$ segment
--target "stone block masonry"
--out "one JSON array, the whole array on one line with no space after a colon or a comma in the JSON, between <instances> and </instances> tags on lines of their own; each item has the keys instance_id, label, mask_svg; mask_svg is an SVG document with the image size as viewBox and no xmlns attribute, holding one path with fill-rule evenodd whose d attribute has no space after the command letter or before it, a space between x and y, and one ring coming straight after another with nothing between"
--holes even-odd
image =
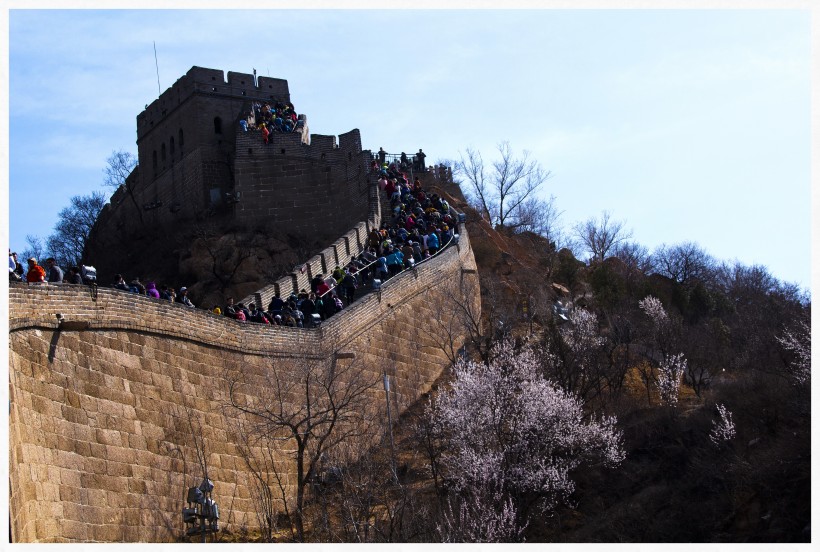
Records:
<instances>
[{"instance_id":1,"label":"stone block masonry","mask_svg":"<svg viewBox=\"0 0 820 552\"><path fill-rule=\"evenodd\" d=\"M385 371L394 377L394 399L401 410L427 391L448 360L423 322L441 316L442 302L431 297L439 287L476 277L474 259L463 227L459 245L387 282L381 293L370 294L314 330L245 324L201 311L112 289L90 290L87 286L11 284L9 293L10 391L9 445L11 529L14 542L64 542L173 541L184 532L180 513L186 488L199 482L202 475L196 462L190 419L203 420L203 434L210 470L222 511L221 525L234 531L257 526L248 474L239 452L230 419L225 410L229 382L241 376L261 383L250 390L261 398L267 391L262 383L272 358L287 359L321 351L327 342L363 361L374 381ZM383 400L383 389L375 389L374 404ZM465 296L461 300L478 301L478 296ZM290 465L285 453L277 461Z\"/></svg>"},{"instance_id":2,"label":"stone block masonry","mask_svg":"<svg viewBox=\"0 0 820 552\"><path fill-rule=\"evenodd\" d=\"M95 290L84 286L9 284L10 369L9 466L11 531L14 542L172 542L184 532L181 514L185 490L201 480L191 420L201 421L203 442L222 513L221 525L236 531L257 526L250 475L240 452L234 419L225 410L231 381L251 381L243 393L247 401L267 397L272 362L294 362L303 357L361 362L374 382L385 372L393 376L392 397L400 411L429 389L450 358L439 337L425 321L446 319L446 296L480 306L474 257L464 227L459 244L387 282L379 293L370 294L313 330L245 324L200 310L106 288ZM237 73L194 67L137 117L139 165L128 178L130 191L118 189L95 223L97 253L123 248L150 228L162 236L195 221L218 215L225 225L264 223L294 237L304 233L331 244L297 270L245 299L266 306L276 290L284 296L307 287L313 274L328 272L360 252L369 230L381 224L380 193L368 173L370 154L362 148L358 129L336 136L274 134L266 146L258 132L241 132L237 120L252 99L290 101L287 81ZM275 461L293 473L292 459L284 448ZM374 389L373 406L383 402L383 389ZM463 331L451 335L456 348L464 339Z\"/></svg>"},{"instance_id":3,"label":"stone block masonry","mask_svg":"<svg viewBox=\"0 0 820 552\"><path fill-rule=\"evenodd\" d=\"M90 256L103 256L105 250L144 234L148 228L160 233L173 232L176 227L215 217L225 225L238 224L253 227L260 223L297 236L327 232L322 238L332 239L348 229L351 221L364 219L368 210L368 182L369 152L363 151L359 131L355 129L337 136L274 133L265 148L259 131L242 132L238 123L253 101L290 102L289 86L286 80L233 72L225 74L221 70L193 67L137 116L137 143L139 164L129 179L130 199L124 190L117 191L95 225Z\"/></svg>"},{"instance_id":4,"label":"stone block masonry","mask_svg":"<svg viewBox=\"0 0 820 552\"><path fill-rule=\"evenodd\" d=\"M295 271L264 287L250 296L243 298L242 302L247 305L253 302L264 309L277 292L285 299L290 293L298 293L303 289L310 289L310 281L314 275L321 273L327 276L336 266L344 266L354 257L361 253L366 246L369 231L373 228L379 228L381 224L381 198L377 185L373 181L368 194L368 201L367 220L358 223L330 246L304 263L304 271Z\"/></svg>"},{"instance_id":5,"label":"stone block masonry","mask_svg":"<svg viewBox=\"0 0 820 552\"><path fill-rule=\"evenodd\" d=\"M311 146L303 144L298 134L272 134L268 144L264 143L260 134L254 131L236 133L235 190L242 199L233 206L234 218L243 224L267 222L290 234L336 236L348 230L351 220L364 220L368 214L370 180L367 173L369 166L369 152L362 151L358 129L340 137L339 147L334 136L311 135Z\"/></svg>"}]
</instances>

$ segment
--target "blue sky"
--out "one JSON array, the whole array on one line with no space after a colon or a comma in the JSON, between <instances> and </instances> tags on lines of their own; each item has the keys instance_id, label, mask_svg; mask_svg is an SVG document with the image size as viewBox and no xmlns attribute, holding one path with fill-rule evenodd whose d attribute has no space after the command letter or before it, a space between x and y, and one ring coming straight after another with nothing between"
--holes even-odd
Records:
<instances>
[{"instance_id":1,"label":"blue sky","mask_svg":"<svg viewBox=\"0 0 820 552\"><path fill-rule=\"evenodd\" d=\"M12 249L23 250L27 233L46 237L71 196L101 189L105 160L114 149L136 152L136 115L157 97L157 68L162 91L194 65L287 78L296 111L307 114L312 133L339 134L358 127L365 149L414 152L423 147L429 161L457 159L468 146L491 158L499 141L509 141L514 150L526 150L553 174L543 193L555 196L565 228L607 210L633 230L635 241L651 248L693 240L719 259L765 265L776 277L808 288L811 280L811 55L810 10L426 10L184 11L14 10L8 11L9 161L9 239Z\"/></svg>"}]
</instances>

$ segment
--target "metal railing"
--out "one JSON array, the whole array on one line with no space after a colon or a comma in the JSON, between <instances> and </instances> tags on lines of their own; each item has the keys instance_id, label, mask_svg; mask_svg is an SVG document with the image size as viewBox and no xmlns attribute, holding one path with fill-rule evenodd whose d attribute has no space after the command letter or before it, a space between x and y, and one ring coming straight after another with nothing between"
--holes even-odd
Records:
<instances>
[{"instance_id":1,"label":"metal railing","mask_svg":"<svg viewBox=\"0 0 820 552\"><path fill-rule=\"evenodd\" d=\"M399 169L410 171L412 177L414 173L424 173L428 170L424 160L426 155L420 156L416 154L409 155L405 154L391 154L383 152L375 152L371 153L371 160L378 161L380 165L385 163L389 165L394 163Z\"/></svg>"},{"instance_id":2,"label":"metal railing","mask_svg":"<svg viewBox=\"0 0 820 552\"><path fill-rule=\"evenodd\" d=\"M458 234L454 232L448 241L433 254L416 262L411 266L403 268L401 271L385 280L381 285L386 285L387 282L397 276L409 270L414 270L417 266L426 262L432 259L441 253L452 244L457 243ZM317 297L321 298L341 286L336 283L335 285L321 295L317 295ZM357 273L362 271L370 267L378 262L378 258L358 270Z\"/></svg>"}]
</instances>

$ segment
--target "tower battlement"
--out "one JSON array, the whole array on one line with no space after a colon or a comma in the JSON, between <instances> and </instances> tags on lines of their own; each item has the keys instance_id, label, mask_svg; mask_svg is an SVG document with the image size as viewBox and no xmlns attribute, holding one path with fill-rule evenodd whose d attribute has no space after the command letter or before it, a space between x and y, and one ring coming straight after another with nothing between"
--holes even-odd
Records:
<instances>
[{"instance_id":1,"label":"tower battlement","mask_svg":"<svg viewBox=\"0 0 820 552\"><path fill-rule=\"evenodd\" d=\"M228 71L226 80L222 70L204 68L194 66L141 112L137 117L138 142L177 107L196 94L208 97L235 98L241 100L277 101L290 102L290 94L287 80L268 77L256 77L252 74Z\"/></svg>"},{"instance_id":2,"label":"tower battlement","mask_svg":"<svg viewBox=\"0 0 820 552\"><path fill-rule=\"evenodd\" d=\"M228 224L253 225L262 223L300 234L320 227L331 239L367 217L369 152L363 150L358 128L335 136L308 133L305 114L301 114L303 133L274 133L265 145L259 130L242 131L238 121L250 111L253 102L291 102L288 82L283 79L257 76L247 73L193 67L137 116L137 140L139 165L129 177L127 189L117 191L96 224L90 257L100 264L98 257L113 245L105 240L115 230L120 242L149 229L167 233L190 221L217 218Z\"/></svg>"}]
</instances>

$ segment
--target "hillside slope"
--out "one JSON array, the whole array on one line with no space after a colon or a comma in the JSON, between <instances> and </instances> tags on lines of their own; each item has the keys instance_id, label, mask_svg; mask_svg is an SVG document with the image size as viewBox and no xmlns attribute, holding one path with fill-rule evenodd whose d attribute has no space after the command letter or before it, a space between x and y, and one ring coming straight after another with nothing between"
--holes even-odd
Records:
<instances>
[{"instance_id":1,"label":"hillside slope","mask_svg":"<svg viewBox=\"0 0 820 552\"><path fill-rule=\"evenodd\" d=\"M535 235L498 232L469 207L457 186L442 184L441 191L456 208L467 213L467 223L480 276L485 329L489 340L507 332L528 343L548 342L560 334L560 321L552 316L551 306L556 299L596 312L606 342L597 360L605 381L603 391L586 396L589 412L618 416L628 457L618 470L588 469L574 473L578 486L570 501L553 515L530 525L525 533L528 541L591 542L806 542L810 540L811 425L809 388L790 377L796 357L777 340L785 330L810 317L810 303L798 290L769 276L765 269L735 265L707 266L703 277L679 282L655 270L642 271L615 257L590 266L575 260L567 250L556 252L545 239ZM655 383L642 377L657 377L644 364L654 346L646 335L648 319L637 302L649 295L660 298L675 324L671 343L689 362L676 408L661 406ZM734 419L736 436L719 447L708 438L716 422L718 404L726 405ZM413 437L405 435L404 443L412 443Z\"/></svg>"}]
</instances>

